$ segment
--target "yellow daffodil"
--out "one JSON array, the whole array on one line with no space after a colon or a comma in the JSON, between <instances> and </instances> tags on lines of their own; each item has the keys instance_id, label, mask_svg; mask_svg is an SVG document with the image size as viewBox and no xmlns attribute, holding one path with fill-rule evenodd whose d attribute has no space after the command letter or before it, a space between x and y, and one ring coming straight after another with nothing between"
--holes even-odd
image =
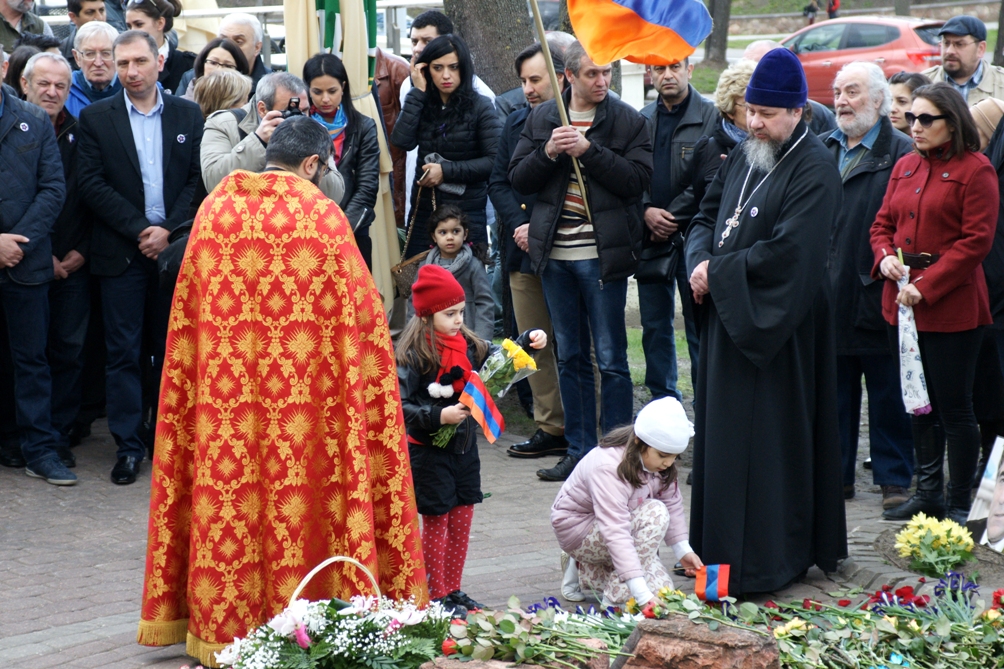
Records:
<instances>
[{"instance_id":1,"label":"yellow daffodil","mask_svg":"<svg viewBox=\"0 0 1004 669\"><path fill-rule=\"evenodd\" d=\"M996 609L990 609L985 612L985 616L988 621L992 622L996 620L1002 616L1000 610Z\"/></svg>"}]
</instances>

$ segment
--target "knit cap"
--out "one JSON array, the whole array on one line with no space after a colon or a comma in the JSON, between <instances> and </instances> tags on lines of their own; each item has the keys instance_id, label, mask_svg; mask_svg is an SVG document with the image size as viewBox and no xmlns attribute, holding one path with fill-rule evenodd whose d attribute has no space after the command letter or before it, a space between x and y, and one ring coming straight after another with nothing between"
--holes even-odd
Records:
<instances>
[{"instance_id":1,"label":"knit cap","mask_svg":"<svg viewBox=\"0 0 1004 669\"><path fill-rule=\"evenodd\" d=\"M665 454L679 454L686 450L690 439L694 434L693 424L689 420L681 403L674 397L666 397L653 401L642 408L634 422L635 435L647 445Z\"/></svg>"},{"instance_id":2,"label":"knit cap","mask_svg":"<svg viewBox=\"0 0 1004 669\"><path fill-rule=\"evenodd\" d=\"M792 109L804 107L807 101L807 85L803 68L797 57L786 48L775 48L764 55L757 65L746 89L745 99L747 103L769 107Z\"/></svg>"},{"instance_id":3,"label":"knit cap","mask_svg":"<svg viewBox=\"0 0 1004 669\"><path fill-rule=\"evenodd\" d=\"M419 268L418 277L412 287L412 300L416 315L420 317L428 317L435 313L464 302L466 298L463 289L449 270L437 265L424 265Z\"/></svg>"}]
</instances>

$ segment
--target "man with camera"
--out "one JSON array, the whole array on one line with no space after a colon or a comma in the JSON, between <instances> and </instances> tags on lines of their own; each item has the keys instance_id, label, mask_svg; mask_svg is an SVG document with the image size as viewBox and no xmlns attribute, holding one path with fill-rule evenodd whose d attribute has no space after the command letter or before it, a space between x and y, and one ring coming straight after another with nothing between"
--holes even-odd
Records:
<instances>
[{"instance_id":1,"label":"man with camera","mask_svg":"<svg viewBox=\"0 0 1004 669\"><path fill-rule=\"evenodd\" d=\"M207 119L203 136L201 159L202 175L207 191L211 192L226 176L237 169L259 172L266 167L266 148L275 129L287 118L306 114L309 109L307 87L299 77L285 72L268 74L260 80L252 100L240 109L218 111ZM343 197L344 185L342 177L333 166L320 181L320 189L329 198L337 203Z\"/></svg>"}]
</instances>

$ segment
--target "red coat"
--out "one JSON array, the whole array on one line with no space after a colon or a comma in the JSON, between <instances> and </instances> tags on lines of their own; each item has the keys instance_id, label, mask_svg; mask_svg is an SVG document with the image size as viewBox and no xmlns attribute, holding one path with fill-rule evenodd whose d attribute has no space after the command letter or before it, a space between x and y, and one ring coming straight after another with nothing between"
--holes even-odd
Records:
<instances>
[{"instance_id":1,"label":"red coat","mask_svg":"<svg viewBox=\"0 0 1004 669\"><path fill-rule=\"evenodd\" d=\"M881 208L871 228L871 245L875 255L872 277L883 281L879 266L885 255L894 255L899 247L904 253L940 255L939 259L926 269L910 269L910 279L924 298L914 308L918 331L955 332L969 330L992 322L985 279L981 263L990 251L996 228L1000 195L997 176L987 157L980 153L968 152L947 161L911 153L900 159L894 168ZM896 281L886 280L882 299L883 317L891 324L897 324Z\"/></svg>"}]
</instances>

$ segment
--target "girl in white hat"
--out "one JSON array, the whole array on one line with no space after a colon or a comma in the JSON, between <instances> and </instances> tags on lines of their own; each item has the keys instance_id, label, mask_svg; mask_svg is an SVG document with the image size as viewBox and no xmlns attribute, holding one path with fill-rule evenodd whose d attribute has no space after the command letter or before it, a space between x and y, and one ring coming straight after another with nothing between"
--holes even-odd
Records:
<instances>
[{"instance_id":1,"label":"girl in white hat","mask_svg":"<svg viewBox=\"0 0 1004 669\"><path fill-rule=\"evenodd\" d=\"M591 591L601 596L602 606L622 606L632 596L640 606L651 600L662 586L672 587L672 580L658 554L662 540L673 549L675 556L690 575L704 564L689 546L687 525L677 478L676 457L685 450L694 432L681 404L672 396L650 402L639 413L634 424L613 430L580 461L557 495L551 511L551 523L562 550L572 558L565 569L562 593L569 600L582 601L582 591Z\"/></svg>"}]
</instances>

